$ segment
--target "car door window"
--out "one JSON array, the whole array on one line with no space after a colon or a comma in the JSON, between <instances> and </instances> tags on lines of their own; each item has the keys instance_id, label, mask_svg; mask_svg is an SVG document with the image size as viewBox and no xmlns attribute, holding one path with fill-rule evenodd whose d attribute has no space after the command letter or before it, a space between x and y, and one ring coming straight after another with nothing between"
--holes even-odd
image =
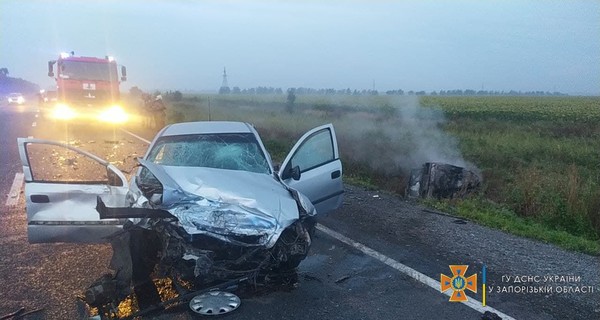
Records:
<instances>
[{"instance_id":1,"label":"car door window","mask_svg":"<svg viewBox=\"0 0 600 320\"><path fill-rule=\"evenodd\" d=\"M26 144L26 151L30 161L30 165L33 181L38 182L67 183L90 184L108 184L107 167L81 154L73 151L56 145L38 144Z\"/></svg>"},{"instance_id":2,"label":"car door window","mask_svg":"<svg viewBox=\"0 0 600 320\"><path fill-rule=\"evenodd\" d=\"M329 129L323 129L310 136L296 151L291 160L291 167L299 166L301 172L304 172L321 165L335 160L333 143Z\"/></svg>"}]
</instances>

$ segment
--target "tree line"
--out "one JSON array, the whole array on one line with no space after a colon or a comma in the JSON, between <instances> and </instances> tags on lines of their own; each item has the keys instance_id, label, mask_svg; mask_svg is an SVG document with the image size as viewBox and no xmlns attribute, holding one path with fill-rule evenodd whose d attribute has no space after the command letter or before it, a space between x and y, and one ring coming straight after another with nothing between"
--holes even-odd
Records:
<instances>
[{"instance_id":1,"label":"tree line","mask_svg":"<svg viewBox=\"0 0 600 320\"><path fill-rule=\"evenodd\" d=\"M555 91L554 92L546 91L523 91L511 90L507 91L489 90L458 89L450 90L443 90L427 92L423 90L419 91L396 89L398 90L388 90L380 94L391 95L440 96L567 96L567 94ZM304 95L308 94L317 95L354 95L358 96L373 95L380 95L379 90L371 90L364 89L360 90L347 88L348 89L319 88L321 89L301 87L284 89L280 88L258 86L254 88L242 89L238 87L234 87L230 90L221 88L218 94L282 94L287 93L291 89L298 95Z\"/></svg>"},{"instance_id":2,"label":"tree line","mask_svg":"<svg viewBox=\"0 0 600 320\"><path fill-rule=\"evenodd\" d=\"M396 90L390 90L386 91L386 95L408 95L427 96L425 95L434 96L506 96L566 96L567 94L555 91L554 92L546 91L518 91L514 90L506 91L498 91L478 90L478 91L470 89L462 90L461 89L433 91L428 93L424 91L412 91L405 92L400 89Z\"/></svg>"},{"instance_id":3,"label":"tree line","mask_svg":"<svg viewBox=\"0 0 600 320\"><path fill-rule=\"evenodd\" d=\"M14 92L18 92L27 94L31 94L35 93L39 91L39 86L23 79L19 78L10 77L8 68L2 67L4 68L0 68L0 94L8 94Z\"/></svg>"}]
</instances>

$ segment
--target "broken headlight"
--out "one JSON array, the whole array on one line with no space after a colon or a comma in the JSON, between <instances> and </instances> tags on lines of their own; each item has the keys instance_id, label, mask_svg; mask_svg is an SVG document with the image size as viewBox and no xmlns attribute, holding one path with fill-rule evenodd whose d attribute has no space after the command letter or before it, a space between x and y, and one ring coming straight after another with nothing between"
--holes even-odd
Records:
<instances>
[{"instance_id":1,"label":"broken headlight","mask_svg":"<svg viewBox=\"0 0 600 320\"><path fill-rule=\"evenodd\" d=\"M136 177L136 183L139 189L145 198L149 200L156 200L157 195L162 195L163 191L162 185L158 179L146 168L142 168L141 174Z\"/></svg>"}]
</instances>

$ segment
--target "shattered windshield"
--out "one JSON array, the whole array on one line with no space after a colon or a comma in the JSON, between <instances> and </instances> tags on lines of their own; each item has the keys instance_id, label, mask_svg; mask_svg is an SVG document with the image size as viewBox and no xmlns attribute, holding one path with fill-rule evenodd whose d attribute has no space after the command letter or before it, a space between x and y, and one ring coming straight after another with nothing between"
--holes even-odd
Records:
<instances>
[{"instance_id":1,"label":"shattered windshield","mask_svg":"<svg viewBox=\"0 0 600 320\"><path fill-rule=\"evenodd\" d=\"M221 169L236 170L270 174L269 165L254 135L250 133L238 133L234 134L213 134L170 136L161 138L155 145L151 151L147 159L157 164L171 166L204 167Z\"/></svg>"},{"instance_id":2,"label":"shattered windshield","mask_svg":"<svg viewBox=\"0 0 600 320\"><path fill-rule=\"evenodd\" d=\"M64 60L60 65L61 75L66 78L72 79L83 80L115 81L117 81L117 72L114 64L100 63L94 62L74 61Z\"/></svg>"}]
</instances>

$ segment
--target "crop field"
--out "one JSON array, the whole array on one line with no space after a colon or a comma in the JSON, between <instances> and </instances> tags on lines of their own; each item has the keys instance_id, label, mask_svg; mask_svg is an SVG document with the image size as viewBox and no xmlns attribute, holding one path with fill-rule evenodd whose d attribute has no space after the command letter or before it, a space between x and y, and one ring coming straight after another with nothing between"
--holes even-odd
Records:
<instances>
[{"instance_id":1,"label":"crop field","mask_svg":"<svg viewBox=\"0 0 600 320\"><path fill-rule=\"evenodd\" d=\"M466 167L481 174L484 182L481 191L467 199L442 201L428 200L425 204L513 233L560 245L565 248L595 254L600 254L600 116L600 97L482 97L408 96L298 95L293 104L286 103L286 94L278 95L207 95L185 96L182 101L170 101L168 116L170 122L201 120L239 120L254 124L266 143L274 159L280 160L304 131L331 121L335 127L347 182L382 189L404 195L409 169L418 168L426 161L438 161Z\"/></svg>"},{"instance_id":2,"label":"crop field","mask_svg":"<svg viewBox=\"0 0 600 320\"><path fill-rule=\"evenodd\" d=\"M441 108L445 112L447 119L443 129L458 139L461 151L466 158L475 163L482 171L485 184L481 197L495 204L501 204L503 211L515 212L519 217L536 222L554 231L542 236L532 227L533 236L585 251L598 253L598 241L600 230L600 125L600 97L452 97L426 97L421 100L422 106ZM472 213L490 206L462 203L464 211L473 206ZM593 241L567 242L565 233ZM513 231L524 226L511 226Z\"/></svg>"}]
</instances>

